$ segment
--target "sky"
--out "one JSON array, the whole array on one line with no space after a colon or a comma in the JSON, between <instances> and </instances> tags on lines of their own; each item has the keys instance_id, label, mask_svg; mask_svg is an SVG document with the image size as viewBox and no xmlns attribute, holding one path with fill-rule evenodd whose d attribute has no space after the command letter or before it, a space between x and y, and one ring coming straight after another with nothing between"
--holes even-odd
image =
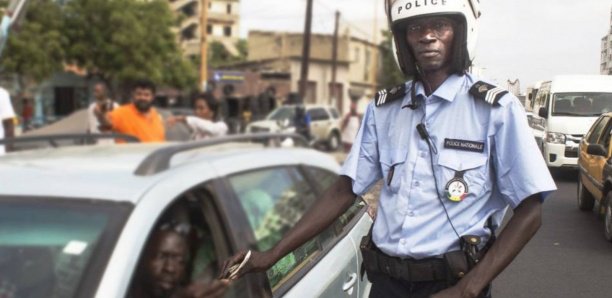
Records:
<instances>
[{"instance_id":1,"label":"sky","mask_svg":"<svg viewBox=\"0 0 612 298\"><path fill-rule=\"evenodd\" d=\"M610 31L612 0L525 0L503 1L481 0L482 16L479 23L479 38L477 47L475 64L484 69L483 76L498 83L501 87L506 87L507 80L520 79L522 90L538 81L552 79L553 75L566 74L600 74L601 39ZM348 29L352 35L372 40L376 23L381 30L387 29L383 0L314 0L313 23L312 31L318 33L332 33L334 28L334 12L338 9L341 13L341 33ZM249 30L269 30L299 32L303 31L306 0L241 0L241 36L246 37Z\"/></svg>"}]
</instances>

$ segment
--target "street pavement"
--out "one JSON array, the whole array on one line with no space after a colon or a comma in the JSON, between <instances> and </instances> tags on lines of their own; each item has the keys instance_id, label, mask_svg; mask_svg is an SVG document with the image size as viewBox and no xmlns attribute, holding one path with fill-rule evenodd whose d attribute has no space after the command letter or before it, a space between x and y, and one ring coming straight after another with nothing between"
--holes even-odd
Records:
<instances>
[{"instance_id":1,"label":"street pavement","mask_svg":"<svg viewBox=\"0 0 612 298\"><path fill-rule=\"evenodd\" d=\"M496 280L493 284L493 297L612 297L612 243L607 242L603 235L603 222L592 212L582 212L578 210L576 202L577 171L564 171L553 175L559 189L549 197L543 206L543 222L540 230L515 260Z\"/></svg>"},{"instance_id":2,"label":"street pavement","mask_svg":"<svg viewBox=\"0 0 612 298\"><path fill-rule=\"evenodd\" d=\"M603 235L603 221L596 216L594 212L583 212L578 210L576 202L577 186L577 171L565 170L552 173L558 188L543 204L543 221L540 230L514 261L493 283L493 297L511 298L554 297L612 297L612 243L606 241ZM380 187L380 182L364 197L370 203L376 205ZM337 152L331 154L341 163L346 155ZM512 215L510 211L505 221Z\"/></svg>"}]
</instances>

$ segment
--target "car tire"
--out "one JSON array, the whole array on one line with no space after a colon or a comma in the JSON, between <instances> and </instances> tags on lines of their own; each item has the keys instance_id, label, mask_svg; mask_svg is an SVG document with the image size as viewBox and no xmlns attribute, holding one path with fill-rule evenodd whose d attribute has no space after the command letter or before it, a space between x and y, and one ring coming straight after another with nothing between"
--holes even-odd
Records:
<instances>
[{"instance_id":1,"label":"car tire","mask_svg":"<svg viewBox=\"0 0 612 298\"><path fill-rule=\"evenodd\" d=\"M612 192L609 192L606 199L604 218L604 235L607 240L612 242Z\"/></svg>"},{"instance_id":2,"label":"car tire","mask_svg":"<svg viewBox=\"0 0 612 298\"><path fill-rule=\"evenodd\" d=\"M327 142L327 146L328 150L333 151L337 151L340 146L341 140L340 136L338 132L334 131L335 132L332 132Z\"/></svg>"},{"instance_id":3,"label":"car tire","mask_svg":"<svg viewBox=\"0 0 612 298\"><path fill-rule=\"evenodd\" d=\"M577 199L578 199L578 206L580 210L585 211L592 211L594 206L594 199L593 197L584 186L579 175Z\"/></svg>"}]
</instances>

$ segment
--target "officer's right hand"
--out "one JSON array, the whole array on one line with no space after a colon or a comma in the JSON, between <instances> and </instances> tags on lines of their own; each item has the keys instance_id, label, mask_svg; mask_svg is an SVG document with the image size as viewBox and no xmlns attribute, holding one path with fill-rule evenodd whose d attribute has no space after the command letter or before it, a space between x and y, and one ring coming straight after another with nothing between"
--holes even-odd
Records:
<instances>
[{"instance_id":1,"label":"officer's right hand","mask_svg":"<svg viewBox=\"0 0 612 298\"><path fill-rule=\"evenodd\" d=\"M231 278L232 280L237 279L248 273L260 272L267 270L276 262L273 254L269 251L263 252L251 251L251 256L247 263ZM221 279L228 279L231 273L230 268L235 265L240 265L245 257L248 251L242 251L224 262L221 272L218 278Z\"/></svg>"}]
</instances>

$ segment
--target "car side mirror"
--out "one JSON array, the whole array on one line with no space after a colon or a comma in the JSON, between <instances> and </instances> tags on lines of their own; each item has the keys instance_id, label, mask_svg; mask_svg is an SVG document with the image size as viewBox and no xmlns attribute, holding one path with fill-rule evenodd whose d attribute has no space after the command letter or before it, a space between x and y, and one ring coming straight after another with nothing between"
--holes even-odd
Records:
<instances>
[{"instance_id":1,"label":"car side mirror","mask_svg":"<svg viewBox=\"0 0 612 298\"><path fill-rule=\"evenodd\" d=\"M589 144L587 148L587 154L598 156L603 156L603 157L607 156L607 152L603 145L597 144Z\"/></svg>"},{"instance_id":2,"label":"car side mirror","mask_svg":"<svg viewBox=\"0 0 612 298\"><path fill-rule=\"evenodd\" d=\"M541 107L538 112L538 115L543 118L548 118L548 112L547 108L543 107Z\"/></svg>"}]
</instances>

